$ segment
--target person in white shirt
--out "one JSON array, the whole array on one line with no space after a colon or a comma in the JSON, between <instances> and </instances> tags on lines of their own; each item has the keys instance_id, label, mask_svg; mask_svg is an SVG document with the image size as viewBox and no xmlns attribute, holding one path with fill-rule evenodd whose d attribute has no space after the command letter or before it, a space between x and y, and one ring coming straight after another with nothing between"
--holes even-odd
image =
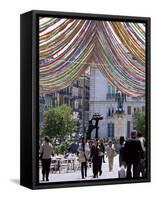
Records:
<instances>
[{"instance_id":1,"label":"person in white shirt","mask_svg":"<svg viewBox=\"0 0 154 200\"><path fill-rule=\"evenodd\" d=\"M81 143L80 143L78 148L79 156L79 160L81 164L81 174L83 180L86 176L87 178L87 162L90 157L90 151L89 144L87 143L85 138L83 136L81 139Z\"/></svg>"},{"instance_id":2,"label":"person in white shirt","mask_svg":"<svg viewBox=\"0 0 154 200\"><path fill-rule=\"evenodd\" d=\"M50 140L48 136L45 136L44 141L41 145L40 148L40 157L42 161L42 173L43 179L42 179L44 182L46 176L46 181L49 181L50 163L51 165L51 156L53 153L53 148L51 142L50 144Z\"/></svg>"},{"instance_id":3,"label":"person in white shirt","mask_svg":"<svg viewBox=\"0 0 154 200\"><path fill-rule=\"evenodd\" d=\"M113 164L114 158L116 155L116 151L115 150L112 146L112 142L113 141L109 140L108 145L106 149L106 156L108 157L109 169L110 173L113 169Z\"/></svg>"}]
</instances>

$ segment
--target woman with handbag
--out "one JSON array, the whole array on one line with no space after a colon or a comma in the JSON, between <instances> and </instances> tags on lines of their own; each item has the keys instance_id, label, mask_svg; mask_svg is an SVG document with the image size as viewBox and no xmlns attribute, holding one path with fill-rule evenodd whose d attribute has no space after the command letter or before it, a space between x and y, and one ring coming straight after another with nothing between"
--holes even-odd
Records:
<instances>
[{"instance_id":1,"label":"woman with handbag","mask_svg":"<svg viewBox=\"0 0 154 200\"><path fill-rule=\"evenodd\" d=\"M86 176L87 178L87 162L89 158L90 152L89 144L87 142L86 144L86 140L83 136L81 139L81 144L80 142L78 150L79 154L79 161L81 164L81 176L83 180Z\"/></svg>"},{"instance_id":2,"label":"woman with handbag","mask_svg":"<svg viewBox=\"0 0 154 200\"><path fill-rule=\"evenodd\" d=\"M112 146L112 140L109 140L108 143L108 145L106 149L106 156L108 157L109 171L110 173L113 169L113 164L115 155L116 157L116 152L114 148Z\"/></svg>"},{"instance_id":3,"label":"woman with handbag","mask_svg":"<svg viewBox=\"0 0 154 200\"><path fill-rule=\"evenodd\" d=\"M42 180L44 181L46 177L46 181L49 181L50 163L51 165L51 156L53 153L53 148L51 142L50 144L50 140L48 136L45 136L44 141L41 145L40 148L40 158L42 161L42 175L43 179Z\"/></svg>"}]
</instances>

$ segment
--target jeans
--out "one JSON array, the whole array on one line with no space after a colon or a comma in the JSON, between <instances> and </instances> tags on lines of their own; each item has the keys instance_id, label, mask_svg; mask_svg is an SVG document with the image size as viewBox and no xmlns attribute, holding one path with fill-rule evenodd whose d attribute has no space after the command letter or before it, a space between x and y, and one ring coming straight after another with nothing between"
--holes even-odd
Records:
<instances>
[{"instance_id":1,"label":"jeans","mask_svg":"<svg viewBox=\"0 0 154 200\"><path fill-rule=\"evenodd\" d=\"M50 169L51 159L42 159L42 169L43 181L46 175L46 180L48 180Z\"/></svg>"},{"instance_id":2,"label":"jeans","mask_svg":"<svg viewBox=\"0 0 154 200\"><path fill-rule=\"evenodd\" d=\"M99 165L99 160L97 159L98 160L93 160L93 172L94 178L97 178L98 177Z\"/></svg>"},{"instance_id":3,"label":"jeans","mask_svg":"<svg viewBox=\"0 0 154 200\"><path fill-rule=\"evenodd\" d=\"M81 173L82 179L85 177L87 177L87 162L81 162Z\"/></svg>"},{"instance_id":4,"label":"jeans","mask_svg":"<svg viewBox=\"0 0 154 200\"><path fill-rule=\"evenodd\" d=\"M102 172L102 158L104 157L100 156L99 155L99 159L98 159L99 161L98 165L99 163L98 170L101 176Z\"/></svg>"}]
</instances>

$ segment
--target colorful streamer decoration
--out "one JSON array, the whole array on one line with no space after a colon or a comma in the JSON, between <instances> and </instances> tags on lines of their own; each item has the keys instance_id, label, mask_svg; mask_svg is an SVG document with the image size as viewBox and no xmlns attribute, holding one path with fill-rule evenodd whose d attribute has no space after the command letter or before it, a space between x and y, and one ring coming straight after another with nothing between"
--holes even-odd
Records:
<instances>
[{"instance_id":1,"label":"colorful streamer decoration","mask_svg":"<svg viewBox=\"0 0 154 200\"><path fill-rule=\"evenodd\" d=\"M43 17L39 19L39 61L40 83L40 90L44 93L49 93L69 86L72 82L80 77L88 67L97 66L103 74L115 86L122 92L130 96L145 96L145 24L141 23L120 22L110 21L83 20L77 19L51 18Z\"/></svg>"}]
</instances>

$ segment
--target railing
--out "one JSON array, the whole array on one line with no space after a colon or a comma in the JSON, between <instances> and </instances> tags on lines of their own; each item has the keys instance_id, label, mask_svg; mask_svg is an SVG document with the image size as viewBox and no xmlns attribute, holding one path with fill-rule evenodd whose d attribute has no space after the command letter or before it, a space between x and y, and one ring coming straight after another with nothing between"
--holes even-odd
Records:
<instances>
[{"instance_id":1,"label":"railing","mask_svg":"<svg viewBox=\"0 0 154 200\"><path fill-rule=\"evenodd\" d=\"M106 99L115 99L116 98L116 94L114 93L107 93L106 95Z\"/></svg>"}]
</instances>

